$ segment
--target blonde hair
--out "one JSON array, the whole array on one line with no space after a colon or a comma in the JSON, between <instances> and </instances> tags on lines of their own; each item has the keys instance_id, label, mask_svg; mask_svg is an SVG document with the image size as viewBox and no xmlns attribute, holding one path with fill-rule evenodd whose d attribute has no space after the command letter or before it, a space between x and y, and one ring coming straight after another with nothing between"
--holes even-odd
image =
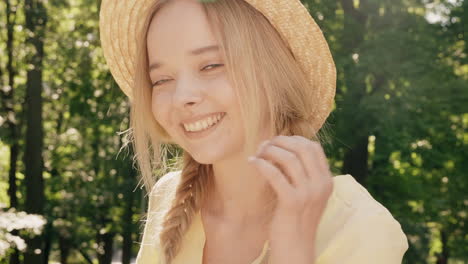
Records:
<instances>
[{"instance_id":1,"label":"blonde hair","mask_svg":"<svg viewBox=\"0 0 468 264\"><path fill-rule=\"evenodd\" d=\"M273 125L269 134L298 135L314 140L320 139L312 124L310 115L314 107L310 91L312 88L289 48L275 29L263 15L243 0L217 0L201 3L209 21L225 61L228 78L235 91L240 103L245 132L246 147L250 154L257 148L255 144L259 138L257 132L263 130L261 120L269 120ZM135 153L134 157L138 164L146 190L150 192L155 182L153 175L162 175L176 168L182 170L179 183L171 207L165 216L159 238L163 256L165 263L170 263L178 253L183 235L189 227L194 215L200 208L207 193L211 190L213 173L211 164L201 164L194 160L187 152L183 152L182 159L175 157L175 163L168 164L168 153L175 145L170 136L154 119L151 109L151 81L148 74L148 59L146 43L147 30L152 19L159 9L170 0L156 0L154 6L148 11L143 29L139 38L139 48L136 62L134 96L130 113L131 125L128 135L129 142L133 143Z\"/></svg>"}]
</instances>

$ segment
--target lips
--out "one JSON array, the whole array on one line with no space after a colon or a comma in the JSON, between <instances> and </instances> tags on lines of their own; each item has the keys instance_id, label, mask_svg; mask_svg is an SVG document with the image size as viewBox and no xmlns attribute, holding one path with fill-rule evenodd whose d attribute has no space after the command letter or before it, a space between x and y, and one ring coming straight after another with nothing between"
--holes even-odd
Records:
<instances>
[{"instance_id":1,"label":"lips","mask_svg":"<svg viewBox=\"0 0 468 264\"><path fill-rule=\"evenodd\" d=\"M220 113L216 113L206 117L202 119L198 119L198 121L189 123L184 123L182 124L186 131L195 132L201 131L210 127L216 124L221 119L224 114Z\"/></svg>"},{"instance_id":2,"label":"lips","mask_svg":"<svg viewBox=\"0 0 468 264\"><path fill-rule=\"evenodd\" d=\"M181 128L186 137L193 140L194 139L199 139L204 137L210 134L216 130L221 124L223 122L226 115L225 113L221 116L220 120L210 127L204 130L192 132L193 131L186 131L183 125L181 123Z\"/></svg>"},{"instance_id":3,"label":"lips","mask_svg":"<svg viewBox=\"0 0 468 264\"><path fill-rule=\"evenodd\" d=\"M182 126L184 124L186 124L193 123L204 119L208 117L213 116L219 114L225 114L225 112L212 112L214 113L210 113L197 116L187 119L181 121Z\"/></svg>"}]
</instances>

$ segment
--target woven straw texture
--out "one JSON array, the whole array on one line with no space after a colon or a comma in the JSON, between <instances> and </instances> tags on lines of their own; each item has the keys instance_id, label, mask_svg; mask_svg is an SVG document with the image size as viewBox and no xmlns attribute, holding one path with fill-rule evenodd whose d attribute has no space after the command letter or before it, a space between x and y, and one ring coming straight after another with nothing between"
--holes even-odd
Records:
<instances>
[{"instance_id":1,"label":"woven straw texture","mask_svg":"<svg viewBox=\"0 0 468 264\"><path fill-rule=\"evenodd\" d=\"M284 41L288 44L296 59L308 76L309 81L313 90L313 103L317 105L310 117L317 132L321 127L332 110L336 87L336 69L331 52L321 30L302 3L298 0L244 0L262 13L270 22L280 34ZM137 32L140 32L144 21L144 16L156 0L102 0L100 15L100 37L104 55L110 70L118 85L132 101L133 73L135 65L136 43Z\"/></svg>"}]
</instances>

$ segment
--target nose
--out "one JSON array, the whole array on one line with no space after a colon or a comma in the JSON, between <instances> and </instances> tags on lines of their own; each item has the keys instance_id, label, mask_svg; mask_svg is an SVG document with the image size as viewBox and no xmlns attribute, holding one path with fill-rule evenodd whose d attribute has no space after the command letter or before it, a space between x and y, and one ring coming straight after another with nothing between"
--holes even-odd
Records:
<instances>
[{"instance_id":1,"label":"nose","mask_svg":"<svg viewBox=\"0 0 468 264\"><path fill-rule=\"evenodd\" d=\"M200 82L198 82L196 78L192 78L188 77L189 78L179 78L178 83L177 81L175 92L173 96L173 104L178 108L183 110L192 109L201 103L203 99L202 86Z\"/></svg>"}]
</instances>

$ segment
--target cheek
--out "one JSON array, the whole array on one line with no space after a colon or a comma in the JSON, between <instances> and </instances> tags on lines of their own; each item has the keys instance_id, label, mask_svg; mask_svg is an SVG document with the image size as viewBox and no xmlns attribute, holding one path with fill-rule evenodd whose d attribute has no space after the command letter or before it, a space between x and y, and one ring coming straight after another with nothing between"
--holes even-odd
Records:
<instances>
[{"instance_id":1,"label":"cheek","mask_svg":"<svg viewBox=\"0 0 468 264\"><path fill-rule=\"evenodd\" d=\"M234 88L228 81L225 77L218 80L217 79L216 85L214 85L213 89L215 92L211 94L216 97L220 104L227 108L228 109L224 109L228 111L231 110L237 110L238 108L238 102Z\"/></svg>"},{"instance_id":2,"label":"cheek","mask_svg":"<svg viewBox=\"0 0 468 264\"><path fill-rule=\"evenodd\" d=\"M152 112L153 116L158 123L165 128L167 128L168 123L169 103L170 101L164 99L162 94L158 94L157 97L153 92L151 104Z\"/></svg>"}]
</instances>

